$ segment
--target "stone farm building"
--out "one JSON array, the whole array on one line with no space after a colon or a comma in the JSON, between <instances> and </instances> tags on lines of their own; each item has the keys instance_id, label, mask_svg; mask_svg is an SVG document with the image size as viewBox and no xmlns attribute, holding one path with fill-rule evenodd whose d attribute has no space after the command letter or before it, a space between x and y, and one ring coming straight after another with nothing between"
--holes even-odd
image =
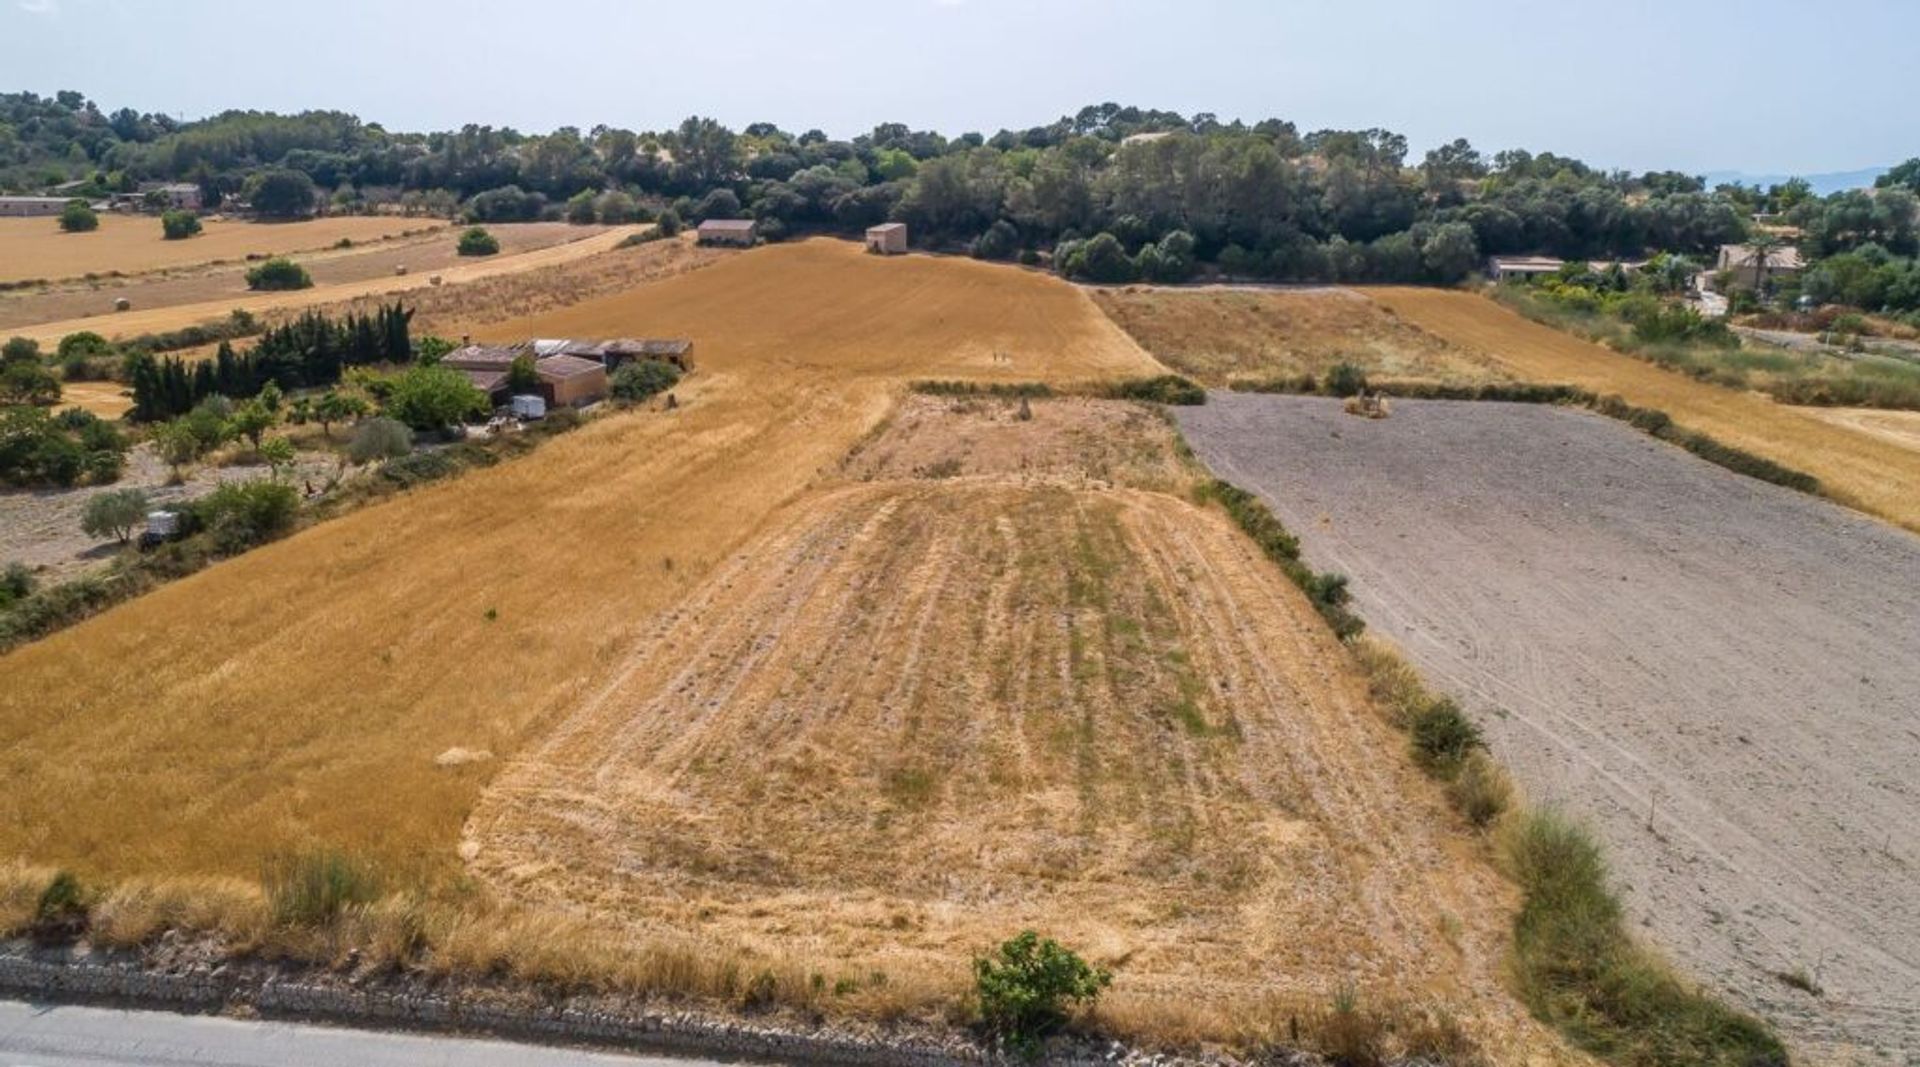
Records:
<instances>
[{"instance_id":1,"label":"stone farm building","mask_svg":"<svg viewBox=\"0 0 1920 1067\"><path fill-rule=\"evenodd\" d=\"M751 220L726 220L710 219L700 223L697 229L697 238L699 244L721 244L748 247L755 243L755 223Z\"/></svg>"},{"instance_id":2,"label":"stone farm building","mask_svg":"<svg viewBox=\"0 0 1920 1067\"><path fill-rule=\"evenodd\" d=\"M905 223L889 223L871 227L866 230L866 247L869 252L886 255L893 254L905 254L908 250L908 232Z\"/></svg>"},{"instance_id":3,"label":"stone farm building","mask_svg":"<svg viewBox=\"0 0 1920 1067\"><path fill-rule=\"evenodd\" d=\"M532 359L538 384L534 392L545 400L549 407L582 406L604 399L609 394L611 373L625 363L642 358L668 362L684 372L691 370L691 342L684 339L665 338L645 339L621 338L612 340L534 339L511 346L495 346L470 343L445 355L439 364L462 373L474 386L484 392L495 407L505 406L512 396L508 381L514 360L524 357Z\"/></svg>"},{"instance_id":4,"label":"stone farm building","mask_svg":"<svg viewBox=\"0 0 1920 1067\"><path fill-rule=\"evenodd\" d=\"M535 370L539 380L539 393L550 408L565 406L581 407L603 398L608 394L609 382L606 367L598 361L573 355L559 354L535 360Z\"/></svg>"},{"instance_id":5,"label":"stone farm building","mask_svg":"<svg viewBox=\"0 0 1920 1067\"><path fill-rule=\"evenodd\" d=\"M1716 264L1716 271L1731 272L1735 284L1749 288L1758 288L1762 271L1756 251L1752 246L1744 244L1721 245ZM1798 275L1806 267L1797 247L1783 245L1774 249L1766 254L1764 272L1766 279L1773 280Z\"/></svg>"},{"instance_id":6,"label":"stone farm building","mask_svg":"<svg viewBox=\"0 0 1920 1067\"><path fill-rule=\"evenodd\" d=\"M1556 274L1564 267L1564 261L1558 258L1539 256L1495 256L1488 263L1488 277L1497 284L1512 281L1530 281L1539 276Z\"/></svg>"},{"instance_id":7,"label":"stone farm building","mask_svg":"<svg viewBox=\"0 0 1920 1067\"><path fill-rule=\"evenodd\" d=\"M34 196L0 196L0 217L39 217L60 215L71 198Z\"/></svg>"}]
</instances>

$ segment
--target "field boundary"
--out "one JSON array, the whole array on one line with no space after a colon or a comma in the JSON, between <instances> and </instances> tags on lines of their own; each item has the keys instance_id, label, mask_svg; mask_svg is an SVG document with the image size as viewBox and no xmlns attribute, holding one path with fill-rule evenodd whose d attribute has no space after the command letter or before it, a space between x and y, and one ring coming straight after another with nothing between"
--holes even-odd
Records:
<instances>
[{"instance_id":1,"label":"field boundary","mask_svg":"<svg viewBox=\"0 0 1920 1067\"><path fill-rule=\"evenodd\" d=\"M1681 427L1665 411L1633 405L1617 394L1600 394L1567 384L1487 383L1472 385L1392 380L1370 383L1371 390L1387 398L1549 404L1580 407L1627 424L1655 438L1677 446L1701 458L1736 473L1807 494L1834 499L1816 477L1716 439L1707 434ZM1303 377L1265 380L1236 380L1230 387L1232 391L1270 394L1331 396Z\"/></svg>"}]
</instances>

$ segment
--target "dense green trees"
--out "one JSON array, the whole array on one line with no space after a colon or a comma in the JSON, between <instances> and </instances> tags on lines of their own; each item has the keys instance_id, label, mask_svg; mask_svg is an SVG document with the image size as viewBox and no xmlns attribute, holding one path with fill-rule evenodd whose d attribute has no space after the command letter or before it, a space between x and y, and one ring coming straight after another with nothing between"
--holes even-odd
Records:
<instances>
[{"instance_id":1,"label":"dense green trees","mask_svg":"<svg viewBox=\"0 0 1920 1067\"><path fill-rule=\"evenodd\" d=\"M246 278L249 288L256 290L271 291L292 290L308 288L313 285L312 279L304 267L285 257L274 257L247 271Z\"/></svg>"},{"instance_id":2,"label":"dense green trees","mask_svg":"<svg viewBox=\"0 0 1920 1067\"><path fill-rule=\"evenodd\" d=\"M59 226L63 231L71 233L89 232L97 229L99 225L98 216L89 206L85 200L76 199L68 202L64 207L58 219Z\"/></svg>"},{"instance_id":3,"label":"dense green trees","mask_svg":"<svg viewBox=\"0 0 1920 1067\"><path fill-rule=\"evenodd\" d=\"M475 226L467 229L462 233L457 243L457 254L464 257L490 256L498 253L500 247L497 239L482 227Z\"/></svg>"},{"instance_id":4,"label":"dense green trees","mask_svg":"<svg viewBox=\"0 0 1920 1067\"><path fill-rule=\"evenodd\" d=\"M385 402L385 411L395 419L418 431L441 432L452 430L468 420L485 414L488 409L487 398L458 371L440 366L412 366L393 379L391 392Z\"/></svg>"},{"instance_id":5,"label":"dense green trees","mask_svg":"<svg viewBox=\"0 0 1920 1067\"><path fill-rule=\"evenodd\" d=\"M398 302L368 315L350 314L336 321L314 311L264 333L250 350L238 354L229 343L222 342L213 359L190 363L176 357L157 357L137 350L127 357L124 372L135 400L130 416L137 421L159 421L188 413L210 397L241 399L255 396L270 384L281 390L325 386L338 382L345 367L408 363L412 358L411 311Z\"/></svg>"},{"instance_id":6,"label":"dense green trees","mask_svg":"<svg viewBox=\"0 0 1920 1067\"><path fill-rule=\"evenodd\" d=\"M315 208L317 193L314 178L304 171L283 167L260 172L247 179L242 194L256 213L276 218L296 218L311 214Z\"/></svg>"}]
</instances>

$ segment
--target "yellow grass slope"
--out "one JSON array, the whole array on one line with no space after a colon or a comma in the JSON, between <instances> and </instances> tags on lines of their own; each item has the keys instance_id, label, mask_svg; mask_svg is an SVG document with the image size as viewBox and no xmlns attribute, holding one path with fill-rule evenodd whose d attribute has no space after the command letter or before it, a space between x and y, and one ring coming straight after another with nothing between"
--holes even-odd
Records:
<instances>
[{"instance_id":1,"label":"yellow grass slope","mask_svg":"<svg viewBox=\"0 0 1920 1067\"><path fill-rule=\"evenodd\" d=\"M395 863L450 867L463 818L495 766L556 709L575 706L627 652L652 615L678 598L882 417L903 377L968 374L1072 379L1160 369L1070 286L1027 272L958 260L865 258L854 245L816 241L730 256L712 267L484 332L490 337L680 334L695 339L700 372L678 411L620 414L550 443L532 456L358 512L214 567L0 659L0 855L22 854L105 873L215 871L254 875L264 854L319 841ZM452 747L492 751L497 760L440 768L434 758Z\"/></svg>"},{"instance_id":2,"label":"yellow grass slope","mask_svg":"<svg viewBox=\"0 0 1920 1067\"><path fill-rule=\"evenodd\" d=\"M102 214L98 230L84 233L64 233L54 217L0 219L0 282L39 279L52 280L116 271L129 274L221 260L243 260L249 255L273 255L330 247L343 237L358 242L447 225L441 220L383 216L346 216L282 223L205 220L202 234L185 240L165 240L158 217Z\"/></svg>"},{"instance_id":3,"label":"yellow grass slope","mask_svg":"<svg viewBox=\"0 0 1920 1067\"><path fill-rule=\"evenodd\" d=\"M1761 396L1702 383L1531 321L1481 296L1450 290L1390 287L1365 290L1369 295L1410 322L1453 342L1485 353L1528 380L1571 384L1597 393L1622 395L1631 404L1664 410L1680 425L1812 475L1837 499L1911 529L1920 530L1920 464L1912 451L1890 440L1831 422Z\"/></svg>"}]
</instances>

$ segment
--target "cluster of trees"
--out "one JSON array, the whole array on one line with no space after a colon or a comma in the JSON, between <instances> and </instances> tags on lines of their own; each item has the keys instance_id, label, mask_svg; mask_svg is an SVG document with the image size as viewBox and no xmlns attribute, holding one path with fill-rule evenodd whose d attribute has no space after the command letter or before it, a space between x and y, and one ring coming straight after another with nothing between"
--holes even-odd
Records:
<instances>
[{"instance_id":1,"label":"cluster of trees","mask_svg":"<svg viewBox=\"0 0 1920 1067\"><path fill-rule=\"evenodd\" d=\"M1920 260L1895 255L1887 248L1876 243L1864 243L1849 251L1829 256L1815 263L1800 279L1800 292L1821 304L1842 304L1877 312L1900 313L1920 313Z\"/></svg>"},{"instance_id":2,"label":"cluster of trees","mask_svg":"<svg viewBox=\"0 0 1920 1067\"><path fill-rule=\"evenodd\" d=\"M37 342L29 338L15 336L0 347L0 405L51 405L59 400L61 393L60 381L47 366Z\"/></svg>"},{"instance_id":3,"label":"cluster of trees","mask_svg":"<svg viewBox=\"0 0 1920 1067\"><path fill-rule=\"evenodd\" d=\"M0 486L70 486L85 480L98 484L109 484L120 477L129 443L115 426L81 409L70 409L54 414L42 407L15 405L0 408Z\"/></svg>"},{"instance_id":4,"label":"cluster of trees","mask_svg":"<svg viewBox=\"0 0 1920 1067\"><path fill-rule=\"evenodd\" d=\"M284 390L337 384L345 367L408 362L414 355L410 327L413 312L398 302L367 315L351 313L337 321L314 311L266 332L245 353L237 353L229 342L222 341L214 359L192 362L135 351L127 359L126 374L135 402L130 416L137 421L158 421L186 414L210 396L250 398L271 384Z\"/></svg>"},{"instance_id":5,"label":"cluster of trees","mask_svg":"<svg viewBox=\"0 0 1920 1067\"><path fill-rule=\"evenodd\" d=\"M1643 267L1628 272L1617 263L1602 271L1582 262L1570 262L1556 274L1537 280L1529 288L1533 295L1555 307L1579 315L1606 314L1629 327L1632 341L1639 345L1696 345L1729 349L1739 347L1739 338L1723 320L1703 318L1695 308L1667 298L1685 287L1699 266L1685 257L1664 255L1656 256Z\"/></svg>"}]
</instances>

